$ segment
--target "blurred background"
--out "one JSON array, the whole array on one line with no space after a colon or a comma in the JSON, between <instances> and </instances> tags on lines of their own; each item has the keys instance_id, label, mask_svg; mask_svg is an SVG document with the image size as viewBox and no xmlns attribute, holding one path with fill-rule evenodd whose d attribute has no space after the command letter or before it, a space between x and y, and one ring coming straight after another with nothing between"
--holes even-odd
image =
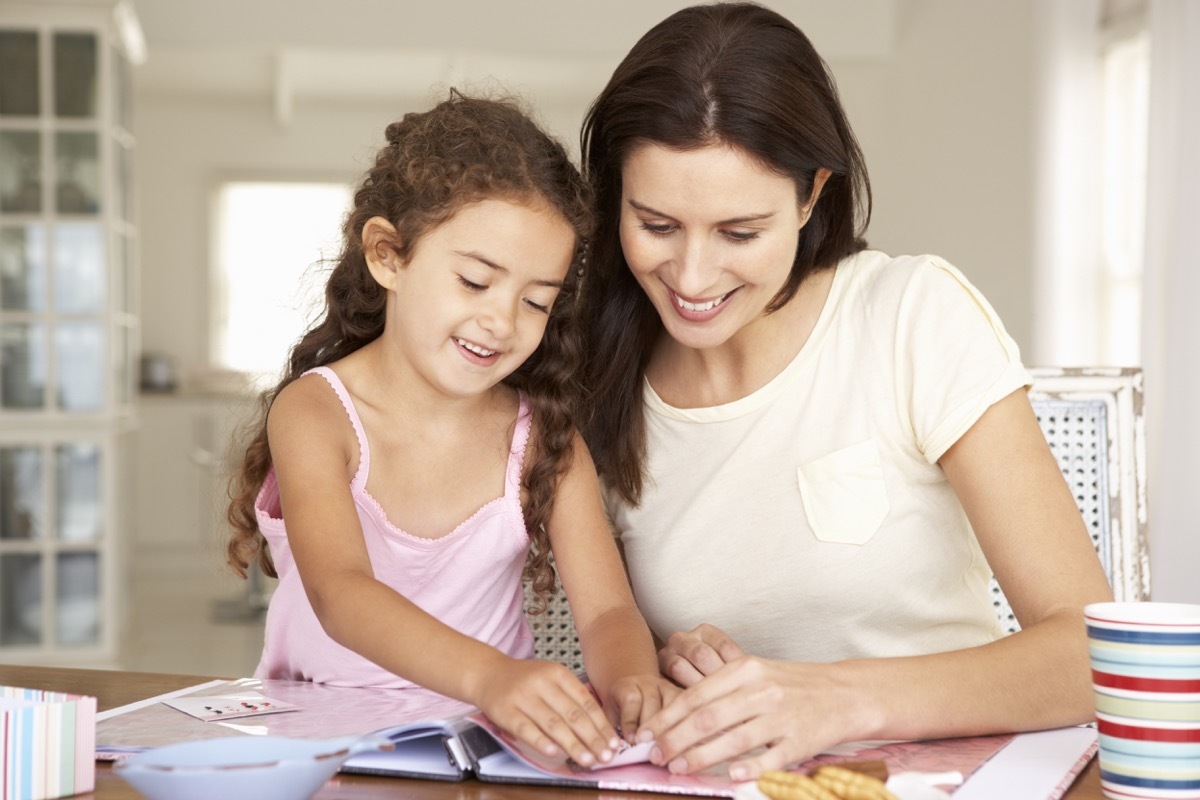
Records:
<instances>
[{"instance_id":1,"label":"blurred background","mask_svg":"<svg viewBox=\"0 0 1200 800\"><path fill-rule=\"evenodd\" d=\"M645 30L685 3L652 0L395 3L305 0L3 0L0 20L0 660L239 676L253 670L261 644L262 581L238 581L224 569L222 509L230 438L310 317L324 278L320 260L334 257L350 188L370 162L389 122L442 98L450 87L519 93L576 155L581 117L621 57ZM1200 458L1200 428L1188 406L1200 387L1196 323L1200 123L1194 89L1200 76L1200 4L1171 0L776 0L766 3L799 24L829 63L867 159L875 199L868 241L891 253L937 252L962 269L995 307L1031 366L1144 366L1154 599L1199 602L1200 538L1189 498Z\"/></svg>"}]
</instances>

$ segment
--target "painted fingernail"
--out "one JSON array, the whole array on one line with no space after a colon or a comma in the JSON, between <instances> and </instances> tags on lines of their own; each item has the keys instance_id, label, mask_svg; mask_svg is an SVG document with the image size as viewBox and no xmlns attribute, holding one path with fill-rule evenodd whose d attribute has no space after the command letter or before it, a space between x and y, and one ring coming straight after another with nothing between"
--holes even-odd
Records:
<instances>
[{"instance_id":1,"label":"painted fingernail","mask_svg":"<svg viewBox=\"0 0 1200 800\"><path fill-rule=\"evenodd\" d=\"M622 739L621 741L620 737L615 736L609 740L608 745L610 748L615 750L621 747Z\"/></svg>"},{"instance_id":2,"label":"painted fingernail","mask_svg":"<svg viewBox=\"0 0 1200 800\"><path fill-rule=\"evenodd\" d=\"M611 749L606 748L601 752L600 757L602 761L607 762L611 760L613 756L613 753Z\"/></svg>"},{"instance_id":3,"label":"painted fingernail","mask_svg":"<svg viewBox=\"0 0 1200 800\"><path fill-rule=\"evenodd\" d=\"M649 729L640 729L636 735L636 741L639 743L643 743L651 741L655 738L653 734Z\"/></svg>"},{"instance_id":4,"label":"painted fingernail","mask_svg":"<svg viewBox=\"0 0 1200 800\"><path fill-rule=\"evenodd\" d=\"M578 759L579 763L585 766L589 766L593 764L595 760L594 756L589 752L585 751Z\"/></svg>"},{"instance_id":5,"label":"painted fingernail","mask_svg":"<svg viewBox=\"0 0 1200 800\"><path fill-rule=\"evenodd\" d=\"M684 774L687 770L687 763L685 759L681 758L677 758L668 764L668 770L675 774Z\"/></svg>"},{"instance_id":6,"label":"painted fingernail","mask_svg":"<svg viewBox=\"0 0 1200 800\"><path fill-rule=\"evenodd\" d=\"M745 781L748 777L748 770L742 766L732 766L729 772L730 778L735 781Z\"/></svg>"},{"instance_id":7,"label":"painted fingernail","mask_svg":"<svg viewBox=\"0 0 1200 800\"><path fill-rule=\"evenodd\" d=\"M661 750L657 747L653 747L650 753L650 761L656 764L661 765L663 760L663 756Z\"/></svg>"}]
</instances>

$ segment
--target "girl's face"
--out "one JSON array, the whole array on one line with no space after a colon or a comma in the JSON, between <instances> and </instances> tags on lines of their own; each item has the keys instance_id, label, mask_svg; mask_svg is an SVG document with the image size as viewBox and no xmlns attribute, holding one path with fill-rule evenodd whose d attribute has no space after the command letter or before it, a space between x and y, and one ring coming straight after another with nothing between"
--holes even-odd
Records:
<instances>
[{"instance_id":1,"label":"girl's face","mask_svg":"<svg viewBox=\"0 0 1200 800\"><path fill-rule=\"evenodd\" d=\"M787 280L796 254L799 230L807 219L798 203L795 181L766 170L735 147L716 145L682 151L647 142L631 152L623 166L619 233L627 264L660 315L667 332L683 346L700 349L718 346L765 319L764 310Z\"/></svg>"},{"instance_id":2,"label":"girl's face","mask_svg":"<svg viewBox=\"0 0 1200 800\"><path fill-rule=\"evenodd\" d=\"M518 203L502 199L487 199L465 206L444 223L426 232L418 241L407 264L380 272L370 253L368 260L378 281L391 291L387 332L411 368L441 392L461 398L485 392L519 367L537 349L575 251L576 235L565 219L545 202Z\"/></svg>"}]
</instances>

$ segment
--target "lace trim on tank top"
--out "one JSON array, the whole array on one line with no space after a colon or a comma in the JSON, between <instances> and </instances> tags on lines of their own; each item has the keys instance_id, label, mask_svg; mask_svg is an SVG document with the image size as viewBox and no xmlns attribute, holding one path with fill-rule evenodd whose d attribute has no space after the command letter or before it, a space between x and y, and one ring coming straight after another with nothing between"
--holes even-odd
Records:
<instances>
[{"instance_id":1,"label":"lace trim on tank top","mask_svg":"<svg viewBox=\"0 0 1200 800\"><path fill-rule=\"evenodd\" d=\"M354 489L365 492L366 480L369 473L370 454L365 433L358 415L348 391L340 379L331 368L323 366L308 370L302 375L315 374L321 375L333 389L339 398L350 420L355 432L359 447L359 463L351 484Z\"/></svg>"}]
</instances>

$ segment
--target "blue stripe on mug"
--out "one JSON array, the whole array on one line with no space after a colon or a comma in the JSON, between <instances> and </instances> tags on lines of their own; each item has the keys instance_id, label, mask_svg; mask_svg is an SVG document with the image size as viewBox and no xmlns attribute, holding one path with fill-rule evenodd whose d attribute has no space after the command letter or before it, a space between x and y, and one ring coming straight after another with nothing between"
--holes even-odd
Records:
<instances>
[{"instance_id":1,"label":"blue stripe on mug","mask_svg":"<svg viewBox=\"0 0 1200 800\"><path fill-rule=\"evenodd\" d=\"M1200 645L1200 632L1193 633L1122 630L1096 627L1089 625L1086 630L1089 638L1105 641L1171 645Z\"/></svg>"},{"instance_id":2,"label":"blue stripe on mug","mask_svg":"<svg viewBox=\"0 0 1200 800\"><path fill-rule=\"evenodd\" d=\"M1101 765L1100 774L1101 780L1120 785L1151 789L1169 789L1173 790L1200 789L1200 780L1171 780L1134 777L1108 771Z\"/></svg>"}]
</instances>

